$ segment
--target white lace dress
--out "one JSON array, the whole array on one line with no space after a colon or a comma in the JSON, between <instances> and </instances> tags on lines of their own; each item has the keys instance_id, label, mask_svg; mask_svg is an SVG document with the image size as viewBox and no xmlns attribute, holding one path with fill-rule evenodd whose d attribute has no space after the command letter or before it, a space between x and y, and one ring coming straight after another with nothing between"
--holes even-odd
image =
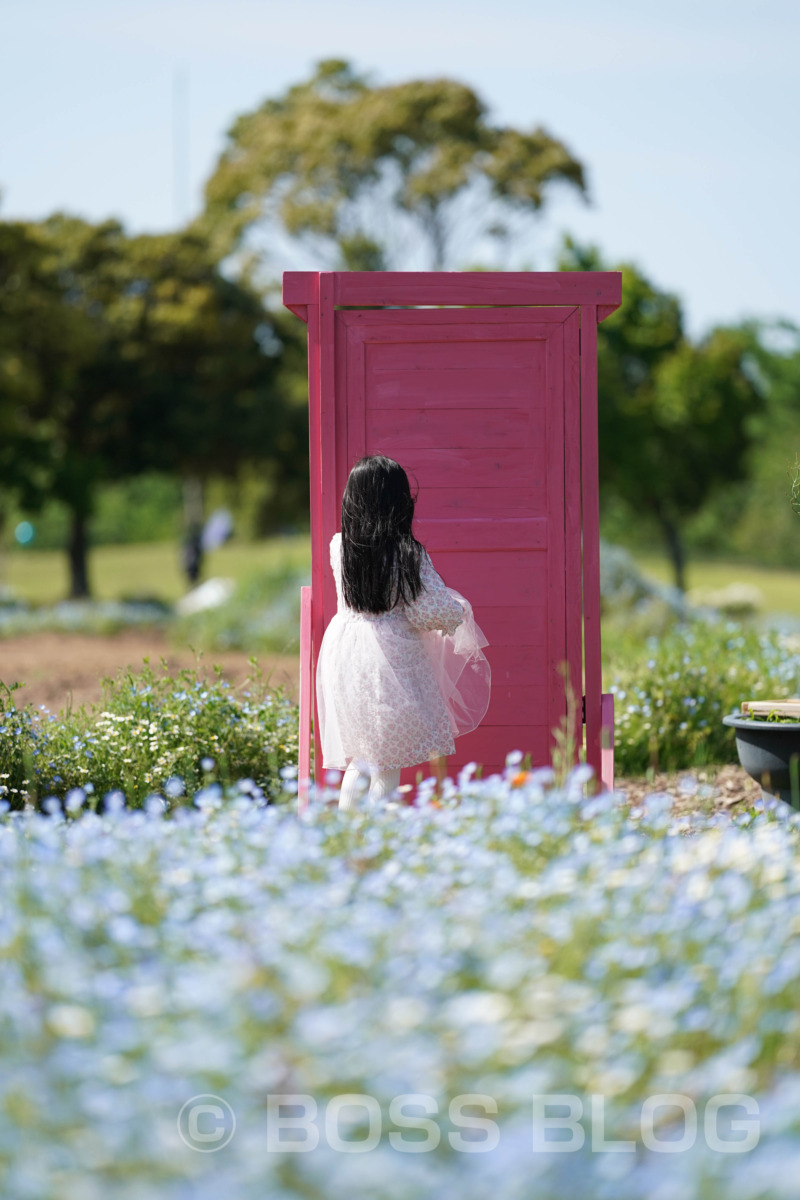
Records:
<instances>
[{"instance_id":1,"label":"white lace dress","mask_svg":"<svg viewBox=\"0 0 800 1200\"><path fill-rule=\"evenodd\" d=\"M478 726L489 704L490 668L482 649L488 642L475 622L468 600L444 584L425 551L421 566L422 592L416 601L379 615L354 612L343 603L341 576L341 533L331 538L330 557L336 588L338 607L325 632L318 659L316 685L323 767L345 770L351 761L366 763L387 770L417 765L455 751L454 738Z\"/></svg>"}]
</instances>

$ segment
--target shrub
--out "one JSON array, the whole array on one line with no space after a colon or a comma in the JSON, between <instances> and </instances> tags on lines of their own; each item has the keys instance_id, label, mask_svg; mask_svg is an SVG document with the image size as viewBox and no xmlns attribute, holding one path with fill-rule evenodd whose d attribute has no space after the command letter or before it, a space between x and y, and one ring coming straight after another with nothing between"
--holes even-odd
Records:
<instances>
[{"instance_id":1,"label":"shrub","mask_svg":"<svg viewBox=\"0 0 800 1200\"><path fill-rule=\"evenodd\" d=\"M32 746L36 731L36 716L31 706L17 707L13 694L22 686L16 683L10 686L0 680L0 797L8 797L12 807L21 807L23 794L28 781L26 769L30 761Z\"/></svg>"},{"instance_id":2,"label":"shrub","mask_svg":"<svg viewBox=\"0 0 800 1200\"><path fill-rule=\"evenodd\" d=\"M230 599L214 608L177 618L173 628L173 636L176 641L213 650L246 649L268 652L292 653L297 651L300 608L300 588L311 581L306 565L296 566L287 553L286 561L272 564L267 568L251 574L239 583Z\"/></svg>"},{"instance_id":3,"label":"shrub","mask_svg":"<svg viewBox=\"0 0 800 1200\"><path fill-rule=\"evenodd\" d=\"M39 804L49 795L63 799L73 789L80 788L97 797L118 790L123 792L129 805L140 806L150 794L159 793L179 802L204 784L246 777L273 799L281 795L280 770L297 762L298 743L297 710L281 689L268 689L254 658L246 686L234 690L216 666L214 680L201 679L197 669L185 668L174 677L165 672L157 677L146 658L142 672L120 671L115 679L105 678L102 702L59 717L43 717L30 707L16 708L11 689L0 691L0 794L6 794L13 807L21 807L27 797Z\"/></svg>"},{"instance_id":4,"label":"shrub","mask_svg":"<svg viewBox=\"0 0 800 1200\"><path fill-rule=\"evenodd\" d=\"M737 710L744 699L784 698L800 693L800 655L777 633L761 633L733 622L700 622L676 626L660 638L648 638L644 644L618 636L605 646L615 704L615 769L621 774L642 774L651 766L675 770L699 764L737 762L734 735L722 722L722 716Z\"/></svg>"}]
</instances>

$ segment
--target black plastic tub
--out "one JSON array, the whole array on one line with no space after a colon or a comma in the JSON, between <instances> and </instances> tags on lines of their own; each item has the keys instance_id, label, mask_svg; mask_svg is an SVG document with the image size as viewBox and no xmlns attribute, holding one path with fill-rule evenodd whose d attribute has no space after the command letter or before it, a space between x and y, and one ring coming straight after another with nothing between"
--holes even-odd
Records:
<instances>
[{"instance_id":1,"label":"black plastic tub","mask_svg":"<svg viewBox=\"0 0 800 1200\"><path fill-rule=\"evenodd\" d=\"M760 784L765 797L776 797L800 810L800 722L770 722L750 719L738 713L723 717L723 723L735 730L737 751L741 765L754 780Z\"/></svg>"}]
</instances>

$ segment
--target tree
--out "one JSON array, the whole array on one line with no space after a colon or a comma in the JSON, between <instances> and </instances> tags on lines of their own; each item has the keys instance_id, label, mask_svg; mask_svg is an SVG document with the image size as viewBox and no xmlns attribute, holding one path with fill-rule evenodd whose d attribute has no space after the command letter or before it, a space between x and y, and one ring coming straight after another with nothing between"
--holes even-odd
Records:
<instances>
[{"instance_id":1,"label":"tree","mask_svg":"<svg viewBox=\"0 0 800 1200\"><path fill-rule=\"evenodd\" d=\"M62 290L51 271L47 242L40 229L32 225L0 222L0 495L16 501L30 511L38 511L51 485L51 429L41 418L45 394L64 385L77 361L92 351L85 330L63 302Z\"/></svg>"},{"instance_id":2,"label":"tree","mask_svg":"<svg viewBox=\"0 0 800 1200\"><path fill-rule=\"evenodd\" d=\"M604 265L596 248L581 248L567 236L558 267L568 270L622 270L622 305L598 327L598 385L601 488L616 494L635 512L649 512L660 527L678 588L685 589L685 554L683 527L687 519L701 509L719 488L746 477L754 429L753 418L764 408L765 392L754 369L756 345L752 327L715 327L695 346L683 335L681 306L676 296L658 290L633 264L622 264L614 268Z\"/></svg>"},{"instance_id":3,"label":"tree","mask_svg":"<svg viewBox=\"0 0 800 1200\"><path fill-rule=\"evenodd\" d=\"M0 439L0 489L29 510L38 511L46 496L56 492L66 464L59 461L59 447L70 440L72 428L58 429L63 413L63 398L76 390L78 376L97 354L98 340L91 321L72 301L68 280L60 273L49 232L41 225L0 222Z\"/></svg>"},{"instance_id":4,"label":"tree","mask_svg":"<svg viewBox=\"0 0 800 1200\"><path fill-rule=\"evenodd\" d=\"M749 560L776 566L796 566L800 552L800 525L791 505L793 467L800 454L800 326L786 319L772 321L754 320L753 326L757 341L755 353L758 368L768 395L767 407L754 418L755 442L747 485L734 490L729 502L735 516L731 538L735 550L746 555Z\"/></svg>"},{"instance_id":5,"label":"tree","mask_svg":"<svg viewBox=\"0 0 800 1200\"><path fill-rule=\"evenodd\" d=\"M63 502L70 512L69 556L71 597L89 596L88 527L99 483L158 468L202 476L233 474L242 462L267 458L285 422L280 397L274 385L281 348L260 298L245 278L235 283L223 276L204 239L197 232L127 238L118 221L95 225L58 213L36 226L4 228L2 235L10 244L35 246L42 293L53 303L53 331L42 332L35 320L16 323L17 351L30 364L25 426L46 449L44 491ZM7 341L13 344L14 330L7 325ZM38 311L30 296L25 310Z\"/></svg>"},{"instance_id":6,"label":"tree","mask_svg":"<svg viewBox=\"0 0 800 1200\"><path fill-rule=\"evenodd\" d=\"M220 257L241 247L248 230L265 222L306 244L320 260L338 268L374 270L396 266L441 269L474 254L474 245L482 239L505 239L530 229L530 217L543 207L546 192L560 180L587 198L583 167L563 143L539 126L531 132L490 124L483 101L467 86L444 78L376 88L344 61L321 61L311 78L238 118L227 133L227 143L206 188L206 209L198 223L208 230Z\"/></svg>"},{"instance_id":7,"label":"tree","mask_svg":"<svg viewBox=\"0 0 800 1200\"><path fill-rule=\"evenodd\" d=\"M139 237L130 241L131 288L136 296L127 313L128 353L138 361L139 392L150 408L148 459L152 464L202 482L214 478L234 478L245 465L255 466L272 482L271 509L263 518L275 522L308 506L308 431L305 336L296 319L289 312L269 312L254 280L245 270L235 281L222 274L203 236L191 231L182 234Z\"/></svg>"}]
</instances>

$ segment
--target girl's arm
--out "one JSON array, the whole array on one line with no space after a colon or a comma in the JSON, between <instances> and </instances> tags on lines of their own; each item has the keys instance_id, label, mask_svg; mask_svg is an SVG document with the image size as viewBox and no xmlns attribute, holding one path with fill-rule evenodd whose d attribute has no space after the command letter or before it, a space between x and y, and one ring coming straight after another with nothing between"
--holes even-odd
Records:
<instances>
[{"instance_id":1,"label":"girl's arm","mask_svg":"<svg viewBox=\"0 0 800 1200\"><path fill-rule=\"evenodd\" d=\"M411 625L418 629L425 630L439 629L448 634L453 634L463 620L464 614L462 606L449 591L425 552L422 557L420 572L423 589L416 601L406 606L405 613Z\"/></svg>"}]
</instances>

